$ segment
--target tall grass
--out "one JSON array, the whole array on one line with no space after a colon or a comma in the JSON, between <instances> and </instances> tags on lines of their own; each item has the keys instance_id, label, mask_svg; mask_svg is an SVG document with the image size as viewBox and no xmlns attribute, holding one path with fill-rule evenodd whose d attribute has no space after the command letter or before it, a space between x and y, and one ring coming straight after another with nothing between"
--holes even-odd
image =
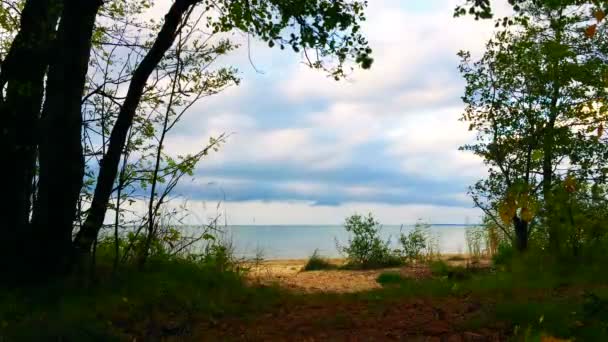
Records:
<instances>
[{"instance_id":1,"label":"tall grass","mask_svg":"<svg viewBox=\"0 0 608 342\"><path fill-rule=\"evenodd\" d=\"M465 231L465 238L468 252L469 256L475 259L478 259L488 254L488 234L486 228L482 226L478 226L474 227L467 227Z\"/></svg>"},{"instance_id":2,"label":"tall grass","mask_svg":"<svg viewBox=\"0 0 608 342\"><path fill-rule=\"evenodd\" d=\"M165 253L152 255L143 268L136 262L128 262L122 265L119 272L113 272L113 253L104 249L114 249L113 245L99 244L95 277L90 281L83 281L82 277L69 278L36 287L16 289L0 289L0 341L88 341L159 340L164 338L175 337L187 340L192 332L194 320L218 319L227 315L238 316L255 313L271 306L282 296L276 288L250 286L245 280L245 273L233 256L231 247L217 241L197 253L172 255ZM128 243L121 242L119 246L125 248Z\"/></svg>"},{"instance_id":3,"label":"tall grass","mask_svg":"<svg viewBox=\"0 0 608 342\"><path fill-rule=\"evenodd\" d=\"M320 255L317 248L309 258L303 268L304 271L310 271L325 270L336 269L337 265L332 264L330 261Z\"/></svg>"}]
</instances>

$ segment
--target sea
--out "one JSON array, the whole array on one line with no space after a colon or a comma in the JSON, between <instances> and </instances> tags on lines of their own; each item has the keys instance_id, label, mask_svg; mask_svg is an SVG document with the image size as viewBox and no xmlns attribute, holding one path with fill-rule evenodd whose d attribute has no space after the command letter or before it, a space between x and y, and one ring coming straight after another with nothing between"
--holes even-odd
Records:
<instances>
[{"instance_id":1,"label":"sea","mask_svg":"<svg viewBox=\"0 0 608 342\"><path fill-rule=\"evenodd\" d=\"M222 239L230 243L237 257L250 258L260 257L266 260L289 259L301 259L308 258L316 249L322 257L335 258L342 257L338 246L347 244L350 236L343 226L337 225L232 225L223 228ZM428 233L435 242L434 244L440 253L463 253L467 251L466 238L466 231L475 225L451 224L432 224L428 229ZM391 248L398 248L399 235L414 229L414 225L384 225L380 231L380 236L389 242Z\"/></svg>"}]
</instances>

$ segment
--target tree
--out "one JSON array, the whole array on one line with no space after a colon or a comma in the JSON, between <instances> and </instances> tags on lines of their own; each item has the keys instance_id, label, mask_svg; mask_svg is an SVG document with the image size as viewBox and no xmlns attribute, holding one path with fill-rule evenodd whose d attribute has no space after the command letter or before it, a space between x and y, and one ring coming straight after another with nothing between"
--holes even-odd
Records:
<instances>
[{"instance_id":1,"label":"tree","mask_svg":"<svg viewBox=\"0 0 608 342\"><path fill-rule=\"evenodd\" d=\"M278 5L268 2L262 2L255 5L244 4L237 2L228 2L217 11L228 14L212 24L216 32L227 31L237 28L253 33L268 41L269 45L289 43L295 51L313 48L319 50L320 55L335 54L338 59L338 65L329 71L337 78L343 74L342 66L348 55L353 55L358 63L368 68L370 64L369 54L371 50L367 47L364 39L357 33L358 25L355 20L362 9L361 4L355 2L352 6L339 2L321 2L318 8L294 7L287 5ZM86 220L75 241L78 253L87 254L101 228L118 170L121 152L125 145L127 133L130 128L148 78L173 43L186 21L200 1L179 0L174 3L165 17L165 21L152 47L135 71L124 102L110 137L108 150L104 156L90 210ZM352 25L353 37L335 38L331 31L348 29ZM287 27L299 28L299 37L292 32L289 40L284 39L279 35ZM322 59L310 63L312 67L323 68ZM273 21L271 13L278 13L280 17L278 21ZM332 15L334 19L328 20L326 15Z\"/></svg>"},{"instance_id":2,"label":"tree","mask_svg":"<svg viewBox=\"0 0 608 342\"><path fill-rule=\"evenodd\" d=\"M467 81L467 85L463 99L466 105L462 120L470 123L469 129L478 131L478 140L476 144L463 146L462 149L470 151L480 156L489 167L489 177L477 183L471 190L474 202L495 222L520 250L526 250L531 229L530 224L537 209L535 203L539 181L534 171L540 166L538 158L539 140L537 133L540 126L535 110L537 102L532 92L524 70L531 70L524 64L533 59L528 55L523 58L527 51L514 49L514 36L503 31L488 43L486 52L480 60L472 64L470 54L461 51L462 62L460 69Z\"/></svg>"},{"instance_id":3,"label":"tree","mask_svg":"<svg viewBox=\"0 0 608 342\"><path fill-rule=\"evenodd\" d=\"M55 34L55 29L60 12L60 1L55 0L27 1L21 12L19 30L2 61L0 72L0 162L2 179L6 180L3 190L3 200L0 209L2 242L0 244L0 265L9 270L19 263L17 255L24 247L19 243L27 227L31 210L32 186L35 170L37 147L37 121L40 116L40 108L42 104L44 89L44 78L49 63L51 42ZM17 27L6 22L4 28L12 29ZM2 10L10 13L8 8Z\"/></svg>"},{"instance_id":4,"label":"tree","mask_svg":"<svg viewBox=\"0 0 608 342\"><path fill-rule=\"evenodd\" d=\"M602 168L601 164L582 162L582 155L602 155L605 145L600 143L594 134L589 134L606 120L605 110L587 110L605 97L604 76L606 70L606 44L602 40L582 34L586 20L584 14L568 7L549 7L526 4L520 7L526 11L527 17L516 17L513 24L495 36L482 59L474 65L470 65L470 55L462 52L463 62L461 69L468 83L464 99L467 108L463 120L471 122L470 128L479 131L479 144L464 147L481 156L491 166L489 178L477 184L474 190L474 198L477 204L500 215L504 221L513 220L517 244L520 249L526 249L531 216L530 208L539 198L543 204L543 216L551 240L558 244L558 232L550 229L557 225L549 223L554 207L552 195L555 190L555 177L564 176L563 168L566 161L570 164L569 171L583 173ZM483 205L480 200L481 193L486 198L490 198L489 205Z\"/></svg>"},{"instance_id":5,"label":"tree","mask_svg":"<svg viewBox=\"0 0 608 342\"><path fill-rule=\"evenodd\" d=\"M98 10L102 4L102 0L64 0L57 37L53 47L58 51L51 56L47 79L45 99L40 125L39 160L40 172L37 198L32 219L33 233L41 243L35 247L49 264L38 261L44 271L54 274L67 272L70 264L72 233L76 213L75 209L79 197L84 175L84 159L81 138L82 117L81 112L81 100L84 91L91 47L91 40Z\"/></svg>"},{"instance_id":6,"label":"tree","mask_svg":"<svg viewBox=\"0 0 608 342\"><path fill-rule=\"evenodd\" d=\"M46 261L44 268L50 275L64 273L72 263L87 259L102 227L118 182L119 188L124 188L126 178L116 176L130 174L127 151L140 145L137 136L151 127L150 118L138 118L143 103L154 105L154 90L161 78L156 77L172 60L183 66L175 53L180 48L174 44L182 34L190 35L198 25L204 25L215 33L240 30L264 40L269 46L290 47L301 54L310 67L324 70L338 80L346 73L345 67L351 60L365 69L372 65L371 50L359 30L366 2L356 0L305 0L293 2L222 0L174 0L161 25L150 43L141 42L141 30L151 27L131 25L132 19L123 20L128 12L135 13L151 5L148 1L112 1L86 0L43 1L25 0L22 24L2 64L2 86L6 86L1 108L2 118L2 156L11 167L8 179L21 179L11 184L15 206L6 210L7 220L1 223L16 246L24 242L32 243L30 262ZM107 82L111 59L104 56L106 68L99 77L95 52L103 44L123 47L137 52L126 56L135 60L124 61L122 70L115 83ZM161 139L154 152L155 160L151 181L155 189L160 178L163 136L171 126L169 118L176 114L168 109L163 121ZM101 149L91 148L91 123L98 121L101 128ZM6 249L7 260L19 260L25 248ZM92 186L94 190L89 208L83 207L83 200ZM192 165L191 161L185 160L176 164L179 174ZM29 153L15 153L22 145L17 138L26 139ZM160 202L153 189L149 208L157 207ZM32 186L36 164L40 170L36 188ZM101 115L90 115L90 110L101 104ZM36 198L30 222L30 198ZM11 91L25 85L30 92ZM183 94L178 84L171 94ZM122 94L119 85L128 85L126 94ZM74 240L73 235L75 222L79 230ZM150 234L154 224L153 217L148 224ZM126 32L131 29L135 32L135 40ZM104 80L99 88L94 86L100 78ZM222 84L214 84L214 91L222 88ZM179 73L166 73L163 77L175 76ZM104 107L110 101L115 110ZM143 131L133 130L136 123ZM91 164L91 160L99 160L98 165ZM36 149L40 155L36 163ZM194 40L190 48L199 43ZM199 74L199 78L212 79ZM50 47L56 54L48 53Z\"/></svg>"}]
</instances>

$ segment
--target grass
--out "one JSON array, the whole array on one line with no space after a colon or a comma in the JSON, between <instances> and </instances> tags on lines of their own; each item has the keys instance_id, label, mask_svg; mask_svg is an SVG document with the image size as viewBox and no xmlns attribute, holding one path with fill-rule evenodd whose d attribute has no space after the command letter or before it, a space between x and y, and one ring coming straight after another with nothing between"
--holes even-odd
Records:
<instances>
[{"instance_id":1,"label":"grass","mask_svg":"<svg viewBox=\"0 0 608 342\"><path fill-rule=\"evenodd\" d=\"M329 270L336 269L339 267L333 264L328 260L324 258L319 254L318 250L315 250L303 268L304 271L308 271Z\"/></svg>"},{"instance_id":2,"label":"grass","mask_svg":"<svg viewBox=\"0 0 608 342\"><path fill-rule=\"evenodd\" d=\"M133 269L122 272L116 278L108 278L87 286L69 279L39 288L8 290L0 292L0 340L35 341L51 340L74 341L153 340L168 336L179 336L188 333L194 319L219 319L226 316L243 316L263 311L276 303L281 297L280 290L273 288L250 287L244 283L242 275L234 271L221 270L207 264L175 259L151 264L143 271Z\"/></svg>"},{"instance_id":3,"label":"grass","mask_svg":"<svg viewBox=\"0 0 608 342\"><path fill-rule=\"evenodd\" d=\"M608 341L608 278L604 263L556 260L542 256L528 255L504 263L496 269L451 266L443 261L429 262L433 277L414 280L396 272L385 271L376 278L382 288L364 292L347 294L291 294L274 287L259 287L248 285L240 271L213 262L176 259L152 261L144 271L126 267L115 278L108 273L90 284L68 280L38 288L18 289L0 291L0 341L42 341L47 340L82 341L158 340L168 338L187 339L200 322L254 318L280 307L287 308L313 302L327 307L351 302L371 312L382 312L400 301L414 298L443 299L466 301L473 300L483 304L477 313L462 326L463 332L486 328L504 331L518 340L535 341L544 335L588 341ZM321 316L312 323L320 329L347 329L354 324L350 314L329 319ZM315 252L308 261L307 269L333 269L337 268Z\"/></svg>"},{"instance_id":4,"label":"grass","mask_svg":"<svg viewBox=\"0 0 608 342\"><path fill-rule=\"evenodd\" d=\"M383 260L378 261L374 260L366 262L360 262L348 261L342 265L337 265L333 263L319 254L318 250L315 250L303 267L303 271L337 270L368 270L379 269L402 266L405 264L404 260L400 257L393 255L386 256Z\"/></svg>"},{"instance_id":5,"label":"grass","mask_svg":"<svg viewBox=\"0 0 608 342\"><path fill-rule=\"evenodd\" d=\"M379 275L377 279L377 282L382 285L385 286L393 284L401 284L404 280L403 276L401 274L394 272L384 272Z\"/></svg>"},{"instance_id":6,"label":"grass","mask_svg":"<svg viewBox=\"0 0 608 342\"><path fill-rule=\"evenodd\" d=\"M469 321L463 329L476 329L484 327L506 328L515 340L532 341L540 341L542 335L584 341L608 341L608 275L601 273L602 263L575 264L548 260L540 261L533 256L513 259L507 268L499 271L470 269L459 267L452 267L442 262L434 262L430 264L434 278L417 280L402 277L395 273L386 272L380 275L377 280L384 288L359 295L357 300L364 299L391 305L402 298L440 298L444 297L473 298L486 303L485 308Z\"/></svg>"},{"instance_id":7,"label":"grass","mask_svg":"<svg viewBox=\"0 0 608 342\"><path fill-rule=\"evenodd\" d=\"M350 260L345 264L339 267L340 269L349 270L366 270L381 269L386 268L397 267L405 265L405 261L402 257L395 255L390 254L385 256L382 260L371 260L364 262L357 262Z\"/></svg>"},{"instance_id":8,"label":"grass","mask_svg":"<svg viewBox=\"0 0 608 342\"><path fill-rule=\"evenodd\" d=\"M563 339L574 339L580 341L608 341L608 315L597 312L589 311L586 296L541 297L535 299L525 298L520 298L496 302L494 310L484 312L469 322L468 328L491 326L499 322L507 323L515 340L534 341L540 340L541 336L551 336ZM608 297L603 293L598 299L602 304L602 310L606 310Z\"/></svg>"}]
</instances>

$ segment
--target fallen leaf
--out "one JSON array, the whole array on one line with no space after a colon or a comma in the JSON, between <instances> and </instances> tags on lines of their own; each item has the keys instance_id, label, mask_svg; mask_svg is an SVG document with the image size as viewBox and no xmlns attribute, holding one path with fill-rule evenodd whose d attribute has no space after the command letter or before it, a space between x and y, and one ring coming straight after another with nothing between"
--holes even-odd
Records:
<instances>
[{"instance_id":1,"label":"fallen leaf","mask_svg":"<svg viewBox=\"0 0 608 342\"><path fill-rule=\"evenodd\" d=\"M592 38L595 34L597 30L597 24L595 24L590 26L585 30L585 34L588 38Z\"/></svg>"}]
</instances>

